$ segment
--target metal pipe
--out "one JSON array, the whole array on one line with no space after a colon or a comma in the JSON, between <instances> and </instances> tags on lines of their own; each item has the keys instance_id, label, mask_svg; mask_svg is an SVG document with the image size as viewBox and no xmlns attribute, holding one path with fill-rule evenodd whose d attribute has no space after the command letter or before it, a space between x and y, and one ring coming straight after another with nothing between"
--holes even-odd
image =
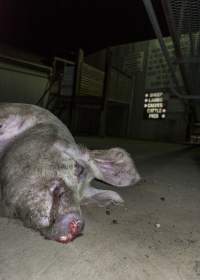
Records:
<instances>
[{"instance_id":1,"label":"metal pipe","mask_svg":"<svg viewBox=\"0 0 200 280\"><path fill-rule=\"evenodd\" d=\"M100 136L105 137L106 135L106 118L108 109L109 97L109 91L111 79L112 63L112 53L110 48L109 46L106 50L105 61L105 71L103 89L102 103L101 110L100 119L99 134Z\"/></svg>"},{"instance_id":2,"label":"metal pipe","mask_svg":"<svg viewBox=\"0 0 200 280\"><path fill-rule=\"evenodd\" d=\"M58 57L54 57L54 60L58 61L71 65L75 65L75 62L65 59Z\"/></svg>"},{"instance_id":3,"label":"metal pipe","mask_svg":"<svg viewBox=\"0 0 200 280\"><path fill-rule=\"evenodd\" d=\"M170 86L170 90L174 93L173 94L179 98L186 100L199 100L200 102L200 95L182 95L176 91L176 89L172 86L171 88Z\"/></svg>"},{"instance_id":4,"label":"metal pipe","mask_svg":"<svg viewBox=\"0 0 200 280\"><path fill-rule=\"evenodd\" d=\"M52 67L50 67L43 65L39 64L24 60L20 59L18 59L11 57L0 54L0 60L2 60L4 62L8 63L17 64L25 67L29 66L31 68L37 68L37 70L40 69L40 71L46 72L50 72L52 71Z\"/></svg>"},{"instance_id":5,"label":"metal pipe","mask_svg":"<svg viewBox=\"0 0 200 280\"><path fill-rule=\"evenodd\" d=\"M127 131L127 136L130 137L131 137L131 133L132 121L132 115L134 103L135 87L135 82L136 78L133 74L131 82L131 94L129 104L128 120Z\"/></svg>"},{"instance_id":6,"label":"metal pipe","mask_svg":"<svg viewBox=\"0 0 200 280\"><path fill-rule=\"evenodd\" d=\"M51 87L52 87L56 80L52 80L54 81L48 82L48 86L47 87L42 95L36 103L36 105L40 105L43 100L44 100L46 96L50 91Z\"/></svg>"}]
</instances>

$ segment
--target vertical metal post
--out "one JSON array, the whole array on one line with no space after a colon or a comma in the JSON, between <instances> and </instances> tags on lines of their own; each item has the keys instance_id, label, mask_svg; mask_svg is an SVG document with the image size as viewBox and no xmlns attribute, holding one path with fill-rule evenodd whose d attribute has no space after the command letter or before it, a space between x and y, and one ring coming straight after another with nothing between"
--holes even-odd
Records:
<instances>
[{"instance_id":1,"label":"vertical metal post","mask_svg":"<svg viewBox=\"0 0 200 280\"><path fill-rule=\"evenodd\" d=\"M71 98L69 114L69 124L70 128L73 132L74 128L75 130L74 125L74 118L76 103L76 98L79 94L80 87L81 73L82 65L84 57L84 53L82 49L79 49L78 54L77 60L75 68L74 81L74 86Z\"/></svg>"},{"instance_id":2,"label":"vertical metal post","mask_svg":"<svg viewBox=\"0 0 200 280\"><path fill-rule=\"evenodd\" d=\"M100 123L99 134L104 137L106 134L106 117L108 106L108 102L110 86L111 76L112 63L111 62L111 52L110 48L107 48L106 52L105 67L105 74L104 83L103 94L102 111L101 109Z\"/></svg>"},{"instance_id":3,"label":"vertical metal post","mask_svg":"<svg viewBox=\"0 0 200 280\"><path fill-rule=\"evenodd\" d=\"M133 74L131 81L131 93L129 106L128 119L127 132L127 136L130 137L131 135L131 127L132 121L133 105L134 101L135 85L135 77Z\"/></svg>"}]
</instances>

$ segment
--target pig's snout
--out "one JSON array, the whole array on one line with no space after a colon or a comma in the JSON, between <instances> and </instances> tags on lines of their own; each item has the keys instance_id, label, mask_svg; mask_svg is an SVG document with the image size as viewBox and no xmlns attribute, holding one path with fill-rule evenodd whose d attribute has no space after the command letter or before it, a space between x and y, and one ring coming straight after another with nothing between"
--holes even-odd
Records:
<instances>
[{"instance_id":1,"label":"pig's snout","mask_svg":"<svg viewBox=\"0 0 200 280\"><path fill-rule=\"evenodd\" d=\"M50 231L48 232L47 237L47 238L63 243L67 243L74 240L75 238L81 234L84 228L84 221L80 216L78 213L68 213L57 218Z\"/></svg>"},{"instance_id":2,"label":"pig's snout","mask_svg":"<svg viewBox=\"0 0 200 280\"><path fill-rule=\"evenodd\" d=\"M71 241L81 234L83 230L84 226L84 222L82 218L77 214L76 214L71 213L64 216L60 217L58 221L56 222L54 226L58 234L57 235L55 238L55 240L63 243L67 243Z\"/></svg>"}]
</instances>

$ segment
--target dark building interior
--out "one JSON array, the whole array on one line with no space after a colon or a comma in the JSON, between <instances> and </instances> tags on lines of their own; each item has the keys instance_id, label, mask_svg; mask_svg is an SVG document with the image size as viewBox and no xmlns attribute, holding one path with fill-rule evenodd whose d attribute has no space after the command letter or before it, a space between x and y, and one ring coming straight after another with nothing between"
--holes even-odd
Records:
<instances>
[{"instance_id":1,"label":"dark building interior","mask_svg":"<svg viewBox=\"0 0 200 280\"><path fill-rule=\"evenodd\" d=\"M136 279L147 280L174 279L197 280L200 276L199 238L200 192L199 187L200 149L200 4L198 0L93 1L87 0L12 1L0 2L0 214L0 279L94 279ZM81 236L68 244L60 244L43 238L43 232L37 222L35 228L27 224L27 209L31 208L35 216L35 208L30 206L29 195L23 200L19 185L32 186L33 165L42 173L42 154L47 152L45 174L54 166L53 172L60 175L75 197L76 206L85 220L85 228ZM51 135L52 126L56 131L56 137L70 147L70 152L56 145L60 159L63 163L62 172L57 170L59 165L53 157L49 160L54 146L47 143L55 137L55 132ZM79 168L75 176L81 176L75 188L70 185L64 154L70 164L72 159ZM62 194L53 191L52 209L47 196L43 203L55 217L55 207L60 207ZM4 213L4 203L10 211L18 194L20 202L12 217ZM84 191L82 180L89 182L86 172L94 172L91 189ZM135 164L130 163L129 156L123 151L121 160L114 147L118 147L128 152ZM15 181L20 190L14 194L5 188L14 189L14 183L8 183L5 172L11 182ZM27 141L31 143L29 154L21 152ZM22 113L14 103L29 104ZM122 177L126 184L112 177L114 173ZM39 131L42 144L34 140ZM61 222L54 217L53 223L59 227ZM34 197L43 196L39 188ZM48 175L44 175L43 182L47 182ZM102 176L106 168L109 175ZM137 170L142 178L137 180ZM110 168L111 161L116 170ZM130 175L135 179L127 181ZM125 202L121 206L121 196Z\"/></svg>"}]
</instances>

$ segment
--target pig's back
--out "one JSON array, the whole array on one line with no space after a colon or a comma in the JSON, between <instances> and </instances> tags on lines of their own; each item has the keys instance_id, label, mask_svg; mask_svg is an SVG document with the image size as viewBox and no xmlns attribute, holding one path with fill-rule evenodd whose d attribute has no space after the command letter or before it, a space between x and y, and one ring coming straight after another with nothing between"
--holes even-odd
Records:
<instances>
[{"instance_id":1,"label":"pig's back","mask_svg":"<svg viewBox=\"0 0 200 280\"><path fill-rule=\"evenodd\" d=\"M30 116L32 120L34 117L34 123L33 120L31 126L34 126L40 123L45 124L51 124L58 128L59 133L60 137L65 138L67 142L74 143L75 141L71 133L65 124L49 111L36 105L19 103L0 103L0 114L1 116L1 112L5 112L8 114L19 115L26 116L27 120Z\"/></svg>"}]
</instances>

